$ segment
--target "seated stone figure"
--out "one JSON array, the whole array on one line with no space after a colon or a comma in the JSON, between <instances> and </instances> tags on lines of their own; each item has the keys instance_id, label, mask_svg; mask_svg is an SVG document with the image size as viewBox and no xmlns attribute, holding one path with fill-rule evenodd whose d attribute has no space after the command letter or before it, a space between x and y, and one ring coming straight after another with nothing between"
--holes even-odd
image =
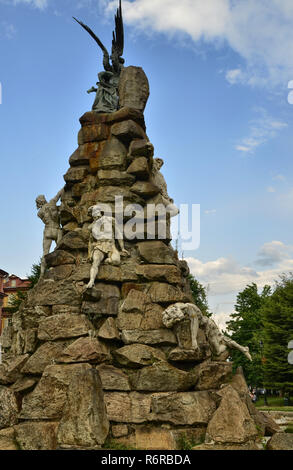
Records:
<instances>
[{"instance_id":1,"label":"seated stone figure","mask_svg":"<svg viewBox=\"0 0 293 470\"><path fill-rule=\"evenodd\" d=\"M121 262L121 256L129 256L129 253L125 250L124 245L123 237L118 226L115 226L115 220L112 216L106 215L101 211L101 205L97 205L89 208L89 213L91 214L94 221L89 227L90 233L91 231L88 249L88 258L92 263L90 274L90 280L87 286L88 290L93 287L101 264L105 259L105 264L110 264L114 266L119 266ZM117 237L117 242L121 251L121 254L116 246L115 234Z\"/></svg>"},{"instance_id":2,"label":"seated stone figure","mask_svg":"<svg viewBox=\"0 0 293 470\"><path fill-rule=\"evenodd\" d=\"M167 189L167 185L164 177L160 170L164 164L163 159L159 158L155 158L153 162L152 176L152 180L153 184L159 188L165 206L170 214L171 218L179 214L179 210L174 203L173 199L169 197Z\"/></svg>"},{"instance_id":3,"label":"seated stone figure","mask_svg":"<svg viewBox=\"0 0 293 470\"><path fill-rule=\"evenodd\" d=\"M190 322L193 349L198 349L197 338L198 330L199 328L203 329L206 335L209 345L214 356L219 357L230 349L236 349L240 351L252 362L252 359L248 348L240 345L225 335L221 333L218 327L214 321L203 314L198 307L190 303L177 303L169 306L163 313L163 323L167 328L171 328L176 324L188 318Z\"/></svg>"},{"instance_id":4,"label":"seated stone figure","mask_svg":"<svg viewBox=\"0 0 293 470\"><path fill-rule=\"evenodd\" d=\"M88 93L96 92L96 97L93 105L92 110L98 113L109 113L114 112L118 110L119 99L118 94L118 87L119 77L115 76L112 72L106 71L98 73L99 82L97 82L98 88L92 87L89 91L88 89Z\"/></svg>"}]
</instances>

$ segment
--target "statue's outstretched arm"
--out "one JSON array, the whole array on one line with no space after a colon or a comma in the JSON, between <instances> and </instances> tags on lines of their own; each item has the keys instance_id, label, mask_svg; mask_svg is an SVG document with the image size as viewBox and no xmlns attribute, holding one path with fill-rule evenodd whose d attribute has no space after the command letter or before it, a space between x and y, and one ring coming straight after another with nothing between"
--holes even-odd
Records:
<instances>
[{"instance_id":1,"label":"statue's outstretched arm","mask_svg":"<svg viewBox=\"0 0 293 470\"><path fill-rule=\"evenodd\" d=\"M87 93L89 94L93 92L97 92L97 87L96 89L93 85L93 87L90 87L92 88L88 90Z\"/></svg>"},{"instance_id":2,"label":"statue's outstretched arm","mask_svg":"<svg viewBox=\"0 0 293 470\"><path fill-rule=\"evenodd\" d=\"M56 204L62 196L64 192L64 188L62 188L57 194L55 197L50 200L50 204L53 203L51 204Z\"/></svg>"}]
</instances>

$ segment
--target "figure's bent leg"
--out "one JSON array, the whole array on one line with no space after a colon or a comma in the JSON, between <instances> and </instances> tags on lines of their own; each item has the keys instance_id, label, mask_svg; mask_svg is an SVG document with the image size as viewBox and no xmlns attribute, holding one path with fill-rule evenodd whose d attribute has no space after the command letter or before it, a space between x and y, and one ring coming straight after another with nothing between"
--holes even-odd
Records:
<instances>
[{"instance_id":1,"label":"figure's bent leg","mask_svg":"<svg viewBox=\"0 0 293 470\"><path fill-rule=\"evenodd\" d=\"M44 275L46 267L45 257L50 251L52 240L46 237L45 233L44 235L43 244L43 255L41 263L41 270L40 275L41 277Z\"/></svg>"},{"instance_id":2,"label":"figure's bent leg","mask_svg":"<svg viewBox=\"0 0 293 470\"><path fill-rule=\"evenodd\" d=\"M120 252L118 251L116 247L115 247L110 254L109 259L109 264L110 264L114 266L120 266L121 262Z\"/></svg>"},{"instance_id":3,"label":"figure's bent leg","mask_svg":"<svg viewBox=\"0 0 293 470\"><path fill-rule=\"evenodd\" d=\"M90 280L87 286L87 288L91 288L94 286L95 280L99 270L99 267L103 260L105 255L99 250L95 250L93 254L93 261L92 266L90 272Z\"/></svg>"},{"instance_id":4,"label":"figure's bent leg","mask_svg":"<svg viewBox=\"0 0 293 470\"><path fill-rule=\"evenodd\" d=\"M62 236L62 230L60 229L58 229L56 244L57 246L61 240Z\"/></svg>"}]
</instances>

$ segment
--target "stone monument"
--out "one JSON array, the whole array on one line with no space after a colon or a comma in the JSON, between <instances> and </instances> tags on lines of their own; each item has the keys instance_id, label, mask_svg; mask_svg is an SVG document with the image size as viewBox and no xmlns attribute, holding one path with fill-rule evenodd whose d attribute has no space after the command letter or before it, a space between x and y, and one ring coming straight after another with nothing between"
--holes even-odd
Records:
<instances>
[{"instance_id":1,"label":"stone monument","mask_svg":"<svg viewBox=\"0 0 293 470\"><path fill-rule=\"evenodd\" d=\"M0 448L44 450L65 449L100 449L114 441L136 449L178 449L183 439L189 439L200 448L258 449L260 436L274 433L279 430L275 423L256 411L252 405L244 378L240 371L233 377L232 363L226 361L229 344L216 335L200 312L196 315L182 315L178 321L170 321L170 306L178 308L195 310L188 281L188 267L184 261L180 261L171 245L168 227L164 239L147 239L146 234L147 204L172 205L170 216L176 212L160 170L162 162L154 159L154 148L147 135L143 112L149 95L148 79L141 68L126 67L119 71L118 96L119 109L102 113L100 97L93 111L85 113L80 119L81 127L78 136L78 147L70 158L59 210L61 235L57 237L57 248L51 253L45 254L44 274L13 318L4 346L4 359L0 367ZM124 236L138 205L141 209L134 236ZM120 230L101 239L100 219L111 228L119 222ZM113 70L108 71L116 78L120 62L113 56Z\"/></svg>"}]
</instances>

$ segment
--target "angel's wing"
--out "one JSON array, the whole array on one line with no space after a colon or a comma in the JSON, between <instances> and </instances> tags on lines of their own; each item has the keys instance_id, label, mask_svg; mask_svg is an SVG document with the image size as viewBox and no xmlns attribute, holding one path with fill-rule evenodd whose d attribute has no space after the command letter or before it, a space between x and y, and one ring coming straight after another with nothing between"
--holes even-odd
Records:
<instances>
[{"instance_id":1,"label":"angel's wing","mask_svg":"<svg viewBox=\"0 0 293 470\"><path fill-rule=\"evenodd\" d=\"M113 32L112 49L112 56L115 56L122 57L124 48L124 30L122 13L121 0L119 0L119 6L117 10L117 12L115 16L115 32Z\"/></svg>"},{"instance_id":2,"label":"angel's wing","mask_svg":"<svg viewBox=\"0 0 293 470\"><path fill-rule=\"evenodd\" d=\"M86 25L74 17L72 18L83 27L90 35L96 42L102 50L102 51L108 55L108 52L106 48L100 40L90 28Z\"/></svg>"}]
</instances>

